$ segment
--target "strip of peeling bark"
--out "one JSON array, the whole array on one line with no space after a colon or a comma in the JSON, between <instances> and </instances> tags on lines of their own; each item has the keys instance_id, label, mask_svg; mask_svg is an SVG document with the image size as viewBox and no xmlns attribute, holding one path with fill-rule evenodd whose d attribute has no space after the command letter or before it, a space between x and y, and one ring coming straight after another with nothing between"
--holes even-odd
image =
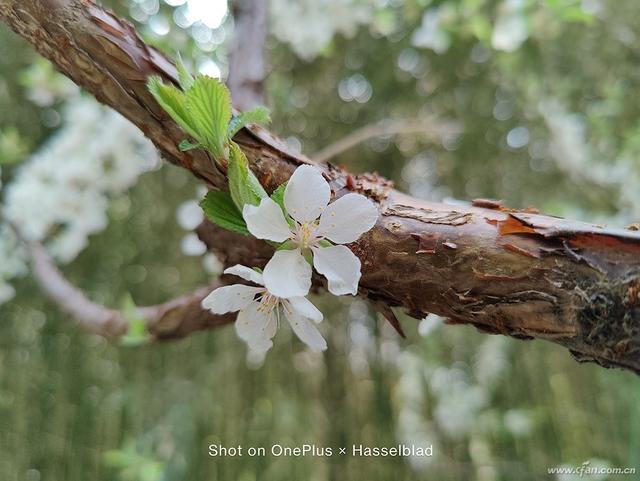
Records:
<instances>
[{"instance_id":1,"label":"strip of peeling bark","mask_svg":"<svg viewBox=\"0 0 640 481\"><path fill-rule=\"evenodd\" d=\"M479 201L469 206L422 202L397 192L388 181L375 175L354 176L330 165L320 165L337 196L352 191L363 193L378 203L381 215L375 228L350 247L362 260L363 272L359 293L390 312L390 307L401 307L417 319L430 312L448 317L452 323L471 324L485 331L523 339L538 338L550 340L568 348L580 360L593 360L604 366L618 366L640 373L640 235L635 232L573 222L526 211L510 210L491 202ZM0 0L0 17L73 80L138 125L170 161L185 168L213 186L225 189L224 173L217 170L203 152L182 153L175 147L184 135L157 106L144 87L148 75L158 75L175 82L176 70L166 57L143 43L130 25L86 0ZM297 165L311 161L292 152L262 128L243 129L235 138L248 156L253 170L269 191L286 179ZM221 235L211 226L201 229L203 237L227 259L252 264L254 241Z\"/></svg>"}]
</instances>

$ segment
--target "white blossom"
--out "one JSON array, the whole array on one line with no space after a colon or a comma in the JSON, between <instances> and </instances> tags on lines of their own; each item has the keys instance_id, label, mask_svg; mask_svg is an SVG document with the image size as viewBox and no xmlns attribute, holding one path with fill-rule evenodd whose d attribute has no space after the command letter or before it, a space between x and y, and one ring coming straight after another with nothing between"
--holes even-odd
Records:
<instances>
[{"instance_id":1,"label":"white blossom","mask_svg":"<svg viewBox=\"0 0 640 481\"><path fill-rule=\"evenodd\" d=\"M185 255L190 256L200 256L206 253L207 249L206 245L200 240L196 234L192 233L184 236L180 244L181 250Z\"/></svg>"},{"instance_id":2,"label":"white blossom","mask_svg":"<svg viewBox=\"0 0 640 481\"><path fill-rule=\"evenodd\" d=\"M280 242L290 241L294 248L289 250L278 250L266 266L264 272L265 286L276 296L287 298L307 295L311 285L311 267L304 256L312 255L314 269L327 278L329 291L335 295L356 294L361 272L361 262L345 244L355 241L374 226L378 216L378 211L372 202L362 195L350 193L329 204L331 193L329 185L320 172L312 166L305 165L297 168L287 184L284 194L284 204L287 216L276 202L269 198L264 198L258 206L245 205L243 211L248 230L257 238Z\"/></svg>"},{"instance_id":3,"label":"white blossom","mask_svg":"<svg viewBox=\"0 0 640 481\"><path fill-rule=\"evenodd\" d=\"M529 28L527 22L525 9L526 5L524 0L506 0L500 5L499 12L492 34L491 43L494 49L508 52L512 52L518 49L529 36Z\"/></svg>"},{"instance_id":4,"label":"white blossom","mask_svg":"<svg viewBox=\"0 0 640 481\"><path fill-rule=\"evenodd\" d=\"M443 317L433 314L429 314L421 320L418 326L418 332L420 336L425 337L429 336L432 332L436 330L442 326L445 319Z\"/></svg>"},{"instance_id":5,"label":"white blossom","mask_svg":"<svg viewBox=\"0 0 640 481\"><path fill-rule=\"evenodd\" d=\"M89 236L103 230L108 224L107 208L111 199L134 185L141 174L159 165L159 159L151 144L135 126L114 111L106 109L90 98L78 96L68 101L63 112L63 126L40 148L17 169L14 178L1 187L3 203L0 207L1 215L12 222L25 238L42 243L57 261L70 262L88 245ZM27 258L10 228L4 224L0 227L0 304L10 299L15 291L7 282L27 273Z\"/></svg>"},{"instance_id":6,"label":"white blossom","mask_svg":"<svg viewBox=\"0 0 640 481\"><path fill-rule=\"evenodd\" d=\"M289 45L300 58L307 60L312 60L330 43L335 34L342 34L349 38L354 36L359 26L370 24L375 12L378 8L375 3L364 0L300 0L293 2L286 0L270 0L270 19L273 26L271 30L278 40Z\"/></svg>"},{"instance_id":7,"label":"white blossom","mask_svg":"<svg viewBox=\"0 0 640 481\"><path fill-rule=\"evenodd\" d=\"M204 219L203 211L195 200L188 200L179 206L176 212L176 216L179 226L186 230L194 230Z\"/></svg>"},{"instance_id":8,"label":"white blossom","mask_svg":"<svg viewBox=\"0 0 640 481\"><path fill-rule=\"evenodd\" d=\"M442 7L429 8L424 14L420 27L414 31L411 40L411 44L416 47L423 48L428 48L439 54L445 53L448 49L451 43L450 35L442 27L443 20L449 12L449 9Z\"/></svg>"},{"instance_id":9,"label":"white blossom","mask_svg":"<svg viewBox=\"0 0 640 481\"><path fill-rule=\"evenodd\" d=\"M134 185L140 175L158 165L158 158L149 142L138 129L118 114L99 106L94 100L83 97L78 97L68 102L64 113L65 125L44 146L20 167L15 178L5 188L3 214L19 227L22 235L29 239L43 243L57 260L67 262L72 261L87 244L90 235L102 231L108 224L107 210L110 198Z\"/></svg>"},{"instance_id":10,"label":"white blossom","mask_svg":"<svg viewBox=\"0 0 640 481\"><path fill-rule=\"evenodd\" d=\"M27 272L26 254L20 245L12 229L5 225L0 225L0 304L6 302L15 296L15 289L7 282L15 277L23 275Z\"/></svg>"},{"instance_id":11,"label":"white blossom","mask_svg":"<svg viewBox=\"0 0 640 481\"><path fill-rule=\"evenodd\" d=\"M308 300L302 296L285 299L275 295L266 288L262 274L245 266L236 265L225 270L224 273L236 275L259 286L257 287L238 284L217 288L202 301L202 307L216 314L222 314L239 311L235 325L238 336L247 343L250 350L257 352L265 352L273 346L272 340L280 323L281 317L285 317L298 337L314 351L324 351L327 347L326 342L314 324L323 321L323 314Z\"/></svg>"}]
</instances>

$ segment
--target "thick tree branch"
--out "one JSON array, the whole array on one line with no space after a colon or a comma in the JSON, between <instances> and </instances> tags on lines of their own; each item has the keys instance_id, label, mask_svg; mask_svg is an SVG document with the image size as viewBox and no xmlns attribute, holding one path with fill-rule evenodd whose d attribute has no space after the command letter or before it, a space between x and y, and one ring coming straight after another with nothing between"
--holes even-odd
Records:
<instances>
[{"instance_id":1,"label":"thick tree branch","mask_svg":"<svg viewBox=\"0 0 640 481\"><path fill-rule=\"evenodd\" d=\"M431 312L447 317L454 323L471 324L483 330L525 339L538 338L550 340L566 347L580 360L593 360L604 366L618 366L640 373L640 235L636 232L604 228L523 211L510 210L483 200L467 207L419 201L393 190L389 182L375 175L354 176L330 165L319 165L338 197L349 191L361 192L378 203L381 215L375 228L350 246L363 262L360 295L387 307L400 307L418 319ZM175 68L164 56L142 43L130 25L86 0L0 0L0 17L70 77L102 101L119 111L143 130L168 159L216 187L225 189L225 177L203 152L181 153L175 145L185 136L161 110L144 88L147 76L154 74L175 82ZM311 162L306 158L292 153L263 129L243 129L235 138L249 158L251 167L268 191L286 180L297 165ZM243 239L222 245L214 232L208 243L226 252L226 258L254 256Z\"/></svg>"}]
</instances>

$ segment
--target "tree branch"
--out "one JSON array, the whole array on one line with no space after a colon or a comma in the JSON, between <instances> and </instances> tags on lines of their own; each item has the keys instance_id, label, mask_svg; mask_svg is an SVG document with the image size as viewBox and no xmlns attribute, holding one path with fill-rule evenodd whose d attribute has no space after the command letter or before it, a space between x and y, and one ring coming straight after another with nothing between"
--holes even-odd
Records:
<instances>
[{"instance_id":1,"label":"tree branch","mask_svg":"<svg viewBox=\"0 0 640 481\"><path fill-rule=\"evenodd\" d=\"M352 132L335 142L321 149L312 156L313 160L318 163L324 163L336 157L342 153L362 143L372 139L386 136L407 135L412 134L419 135L431 141L441 141L445 135L451 135L460 133L460 128L452 122L445 122L434 117L411 119L387 119L367 125Z\"/></svg>"},{"instance_id":2,"label":"tree branch","mask_svg":"<svg viewBox=\"0 0 640 481\"><path fill-rule=\"evenodd\" d=\"M230 50L229 73L227 84L235 104L241 110L249 110L255 107L265 104L264 85L266 73L265 47L267 35L267 24L268 2L264 0L237 0L233 4L233 16L235 24L235 32Z\"/></svg>"},{"instance_id":3,"label":"tree branch","mask_svg":"<svg viewBox=\"0 0 640 481\"><path fill-rule=\"evenodd\" d=\"M317 164L330 182L336 197L354 190L376 201L381 214L375 227L350 247L363 263L359 294L381 305L402 308L418 319L431 312L450 318L451 323L471 324L483 330L523 339L538 338L553 341L568 348L579 360L593 360L604 366L618 366L640 373L640 235L636 232L613 229L509 209L485 201L468 206L424 202L395 191L387 180L373 174L355 176L333 166ZM138 125L170 161L185 168L214 187L226 188L224 173L217 170L207 155L200 151L180 152L176 146L185 136L148 94L145 86L148 75L161 75L165 80L176 81L176 69L166 57L143 43L130 25L87 0L0 0L0 17L73 80ZM253 128L241 130L235 138L247 156L252 169L269 192L288 178L296 166L312 161L291 151L263 129ZM238 237L225 245L210 237L209 244L226 253L226 258L254 257L248 246L254 241Z\"/></svg>"},{"instance_id":4,"label":"tree branch","mask_svg":"<svg viewBox=\"0 0 640 481\"><path fill-rule=\"evenodd\" d=\"M111 309L91 301L82 290L71 284L60 271L44 248L39 243L23 241L31 261L33 274L43 292L67 314L74 319L79 326L88 332L110 338L118 338L127 333L128 322L120 310ZM153 339L165 340L183 337L198 330L207 329L231 323L235 320L235 315L214 315L201 308L200 303L211 291L221 284L199 289L193 293L162 304L138 308L138 314L146 323L147 329Z\"/></svg>"}]
</instances>

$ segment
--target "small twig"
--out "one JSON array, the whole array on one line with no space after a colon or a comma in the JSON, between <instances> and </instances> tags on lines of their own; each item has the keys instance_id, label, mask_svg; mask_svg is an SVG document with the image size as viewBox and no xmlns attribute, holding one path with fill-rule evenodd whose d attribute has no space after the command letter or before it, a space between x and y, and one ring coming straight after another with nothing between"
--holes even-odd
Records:
<instances>
[{"instance_id":1,"label":"small twig","mask_svg":"<svg viewBox=\"0 0 640 481\"><path fill-rule=\"evenodd\" d=\"M433 141L440 141L444 135L454 135L460 133L460 127L453 122L439 120L434 117L415 119L388 119L367 125L352 132L344 137L315 153L311 158L316 162L322 163L327 161L363 142L376 138L388 136L417 134Z\"/></svg>"}]
</instances>

